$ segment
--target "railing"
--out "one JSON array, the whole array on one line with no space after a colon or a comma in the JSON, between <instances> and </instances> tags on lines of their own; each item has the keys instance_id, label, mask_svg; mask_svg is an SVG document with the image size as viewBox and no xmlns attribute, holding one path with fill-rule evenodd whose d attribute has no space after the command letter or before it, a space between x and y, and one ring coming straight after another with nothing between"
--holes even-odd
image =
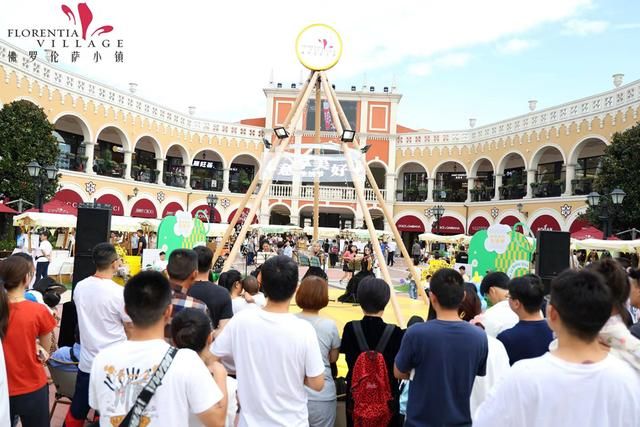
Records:
<instances>
[{"instance_id":1,"label":"railing","mask_svg":"<svg viewBox=\"0 0 640 427\"><path fill-rule=\"evenodd\" d=\"M284 198L285 197L291 197L292 193L292 185L288 184L271 184L269 191L269 196L272 197Z\"/></svg>"},{"instance_id":2,"label":"railing","mask_svg":"<svg viewBox=\"0 0 640 427\"><path fill-rule=\"evenodd\" d=\"M355 188L347 187L335 187L319 186L319 199L323 201L331 200L340 201L346 200L351 201L355 200L356 198ZM314 198L314 186L301 186L300 196L301 198L312 199Z\"/></svg>"}]
</instances>

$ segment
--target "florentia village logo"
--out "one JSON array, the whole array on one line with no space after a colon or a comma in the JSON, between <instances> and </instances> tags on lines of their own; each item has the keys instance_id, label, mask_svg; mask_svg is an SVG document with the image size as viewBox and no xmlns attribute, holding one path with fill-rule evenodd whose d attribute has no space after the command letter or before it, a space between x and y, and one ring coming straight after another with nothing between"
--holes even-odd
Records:
<instances>
[{"instance_id":1,"label":"florentia village logo","mask_svg":"<svg viewBox=\"0 0 640 427\"><path fill-rule=\"evenodd\" d=\"M34 43L34 50L29 50L28 55L31 61L35 61L39 54L38 48L45 51L46 60L53 63L66 62L76 63L82 60L97 63L105 61L110 57L113 63L121 63L125 61L124 43L122 39L108 38L114 31L114 27L110 25L95 24L93 12L87 3L78 3L76 12L67 4L62 4L60 8L60 15L67 17L67 28L60 27L42 28L8 28L8 38L13 39L32 39ZM9 62L17 62L17 54L14 50L8 54Z\"/></svg>"}]
</instances>

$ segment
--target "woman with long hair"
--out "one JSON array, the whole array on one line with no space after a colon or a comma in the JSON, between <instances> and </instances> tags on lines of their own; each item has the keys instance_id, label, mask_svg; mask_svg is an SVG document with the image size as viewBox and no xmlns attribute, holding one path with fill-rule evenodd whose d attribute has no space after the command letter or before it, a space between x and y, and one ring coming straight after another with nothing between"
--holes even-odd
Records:
<instances>
[{"instance_id":1,"label":"woman with long hair","mask_svg":"<svg viewBox=\"0 0 640 427\"><path fill-rule=\"evenodd\" d=\"M0 307L3 313L1 322L5 327L6 332L3 338L3 352L6 363L11 421L15 422L18 417L24 427L44 427L49 425L49 396L47 378L43 365L49 355L41 349L49 349L51 345L51 334L57 323L50 312L44 305L26 300L24 294L35 272L33 264L20 257L12 256L0 263L0 278L3 282L8 302L5 307ZM6 313L8 308L8 321L5 323ZM35 344L39 339L40 348Z\"/></svg>"},{"instance_id":2,"label":"woman with long hair","mask_svg":"<svg viewBox=\"0 0 640 427\"><path fill-rule=\"evenodd\" d=\"M374 260L371 247L367 246L365 246L364 250L364 254L363 258L361 262L361 271L363 271L371 273L373 272L374 264Z\"/></svg>"}]
</instances>

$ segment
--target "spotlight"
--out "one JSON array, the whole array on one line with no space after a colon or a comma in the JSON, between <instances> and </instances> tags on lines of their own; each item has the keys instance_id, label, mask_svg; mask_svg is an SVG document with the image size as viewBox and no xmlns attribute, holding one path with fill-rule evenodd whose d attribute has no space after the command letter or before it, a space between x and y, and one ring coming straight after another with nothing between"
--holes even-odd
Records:
<instances>
[{"instance_id":1,"label":"spotlight","mask_svg":"<svg viewBox=\"0 0 640 427\"><path fill-rule=\"evenodd\" d=\"M344 142L353 142L355 137L355 131L351 130L343 130L342 137L341 135L341 140Z\"/></svg>"},{"instance_id":2,"label":"spotlight","mask_svg":"<svg viewBox=\"0 0 640 427\"><path fill-rule=\"evenodd\" d=\"M296 84L294 83L291 84L291 89L295 89L296 88Z\"/></svg>"},{"instance_id":3,"label":"spotlight","mask_svg":"<svg viewBox=\"0 0 640 427\"><path fill-rule=\"evenodd\" d=\"M369 90L371 91L369 92L374 92L375 91L375 87L374 86L370 86Z\"/></svg>"},{"instance_id":4,"label":"spotlight","mask_svg":"<svg viewBox=\"0 0 640 427\"><path fill-rule=\"evenodd\" d=\"M271 142L265 138L263 138L262 141L266 149L269 150L272 146Z\"/></svg>"},{"instance_id":5,"label":"spotlight","mask_svg":"<svg viewBox=\"0 0 640 427\"><path fill-rule=\"evenodd\" d=\"M289 137L289 133L287 131L284 127L277 127L273 129L276 135L279 139L284 139L288 137Z\"/></svg>"},{"instance_id":6,"label":"spotlight","mask_svg":"<svg viewBox=\"0 0 640 427\"><path fill-rule=\"evenodd\" d=\"M389 88L385 86L383 89L384 94L385 93L388 93L389 92Z\"/></svg>"},{"instance_id":7,"label":"spotlight","mask_svg":"<svg viewBox=\"0 0 640 427\"><path fill-rule=\"evenodd\" d=\"M332 89L335 90L336 86L335 88L335 84L332 84Z\"/></svg>"},{"instance_id":8,"label":"spotlight","mask_svg":"<svg viewBox=\"0 0 640 427\"><path fill-rule=\"evenodd\" d=\"M356 91L356 86L351 86L351 91L354 92Z\"/></svg>"},{"instance_id":9,"label":"spotlight","mask_svg":"<svg viewBox=\"0 0 640 427\"><path fill-rule=\"evenodd\" d=\"M371 147L371 145L366 145L359 150L364 154L366 154Z\"/></svg>"},{"instance_id":10,"label":"spotlight","mask_svg":"<svg viewBox=\"0 0 640 427\"><path fill-rule=\"evenodd\" d=\"M282 88L282 83L277 83L277 88Z\"/></svg>"}]
</instances>

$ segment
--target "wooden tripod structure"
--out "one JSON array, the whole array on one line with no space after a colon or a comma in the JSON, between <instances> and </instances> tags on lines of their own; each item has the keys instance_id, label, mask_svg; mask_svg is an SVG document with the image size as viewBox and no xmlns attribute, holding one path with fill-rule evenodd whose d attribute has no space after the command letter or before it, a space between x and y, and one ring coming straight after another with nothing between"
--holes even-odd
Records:
<instances>
[{"instance_id":1,"label":"wooden tripod structure","mask_svg":"<svg viewBox=\"0 0 640 427\"><path fill-rule=\"evenodd\" d=\"M321 91L325 94L337 133L340 137L344 130L351 130L348 120L324 71L312 71L304 84L283 124L289 135L293 135L298 121L314 88L316 105L315 118L315 142L320 142L320 129ZM384 255L381 250L366 201L363 183L357 179L353 179L358 202L363 212L365 222L383 278L391 288L391 301L399 326L405 327L405 321L399 307ZM383 212L385 218L391 229L397 244L416 284L420 295L428 306L429 301L421 284L421 278L414 266L388 208L364 156L360 156L369 182L375 193L377 202ZM260 188L252 203L243 225L223 267L223 271L229 270L238 253L249 228L272 181L273 172L264 174ZM213 263L217 260L258 184L260 177L257 173L246 193L214 254ZM273 142L275 152L272 161L275 166L279 163L290 142L290 136ZM314 182L314 241L318 239L319 183L317 176ZM355 165L351 156L345 155L347 166L354 178ZM360 150L359 143L353 142L351 147L342 140L341 145L344 154L349 148Z\"/></svg>"}]
</instances>

